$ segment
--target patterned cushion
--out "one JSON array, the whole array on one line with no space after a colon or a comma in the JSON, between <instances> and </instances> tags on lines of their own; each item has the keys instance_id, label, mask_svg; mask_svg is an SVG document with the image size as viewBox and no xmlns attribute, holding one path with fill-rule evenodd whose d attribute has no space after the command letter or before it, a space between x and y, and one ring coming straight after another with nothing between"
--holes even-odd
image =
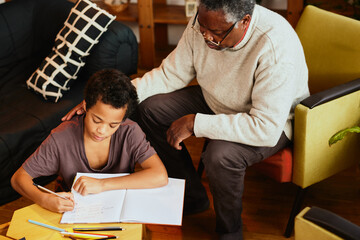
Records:
<instances>
[{"instance_id":1,"label":"patterned cushion","mask_svg":"<svg viewBox=\"0 0 360 240\"><path fill-rule=\"evenodd\" d=\"M100 36L106 31L108 26L116 17L108 13L89 0L79 0L72 9L63 27L57 35L54 46L51 53L43 61L40 66L27 81L27 86L42 95L46 100L50 100L56 102L63 96L63 92L68 91L76 78L80 70L85 64L84 57L88 56L93 46L98 43Z\"/></svg>"}]
</instances>

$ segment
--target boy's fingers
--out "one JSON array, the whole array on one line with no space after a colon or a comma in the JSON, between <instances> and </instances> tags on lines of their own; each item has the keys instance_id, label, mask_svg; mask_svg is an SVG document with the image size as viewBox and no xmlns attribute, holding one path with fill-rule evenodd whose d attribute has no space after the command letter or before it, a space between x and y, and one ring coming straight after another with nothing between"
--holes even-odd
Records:
<instances>
[{"instance_id":1,"label":"boy's fingers","mask_svg":"<svg viewBox=\"0 0 360 240\"><path fill-rule=\"evenodd\" d=\"M64 196L68 198L73 202L74 201L73 194L69 192L66 192L65 194L64 192Z\"/></svg>"}]
</instances>

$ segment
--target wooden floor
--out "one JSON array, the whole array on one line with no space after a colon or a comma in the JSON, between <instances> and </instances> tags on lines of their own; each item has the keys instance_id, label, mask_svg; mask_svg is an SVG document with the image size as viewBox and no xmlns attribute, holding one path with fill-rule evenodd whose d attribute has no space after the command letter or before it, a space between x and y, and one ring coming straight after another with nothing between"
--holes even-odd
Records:
<instances>
[{"instance_id":1,"label":"wooden floor","mask_svg":"<svg viewBox=\"0 0 360 240\"><path fill-rule=\"evenodd\" d=\"M291 184L280 184L258 173L250 167L245 178L245 190L243 200L243 206L244 238L247 240L286 239L283 235L288 218L296 192L296 186ZM360 173L359 166L349 169L311 187L307 193L303 207L308 206L317 206L332 211L353 222L360 225ZM207 190L211 203L210 209L202 213L190 216L184 216L182 227L177 227L154 225L147 225L147 234L149 239L160 240L199 240L204 239L208 240L217 239L215 231L215 214L213 208L211 194L209 190L208 183L205 174L202 179L203 183ZM10 221L14 210L32 204L28 199L21 198L17 200L0 207L0 225ZM203 140L192 137L185 142L196 166L198 164L202 148ZM0 230L0 235L6 235L6 230ZM139 75L143 74L146 70L139 69ZM53 183L46 187L52 188ZM293 236L288 239L295 239Z\"/></svg>"}]
</instances>

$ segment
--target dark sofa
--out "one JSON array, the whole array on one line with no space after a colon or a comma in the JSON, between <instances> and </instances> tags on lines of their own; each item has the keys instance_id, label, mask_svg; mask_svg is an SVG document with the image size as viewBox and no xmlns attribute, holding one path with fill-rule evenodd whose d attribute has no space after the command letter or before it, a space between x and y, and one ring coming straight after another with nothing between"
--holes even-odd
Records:
<instances>
[{"instance_id":1,"label":"dark sofa","mask_svg":"<svg viewBox=\"0 0 360 240\"><path fill-rule=\"evenodd\" d=\"M89 76L96 71L103 68L116 68L128 75L136 73L137 69L137 40L130 28L116 21L111 23L108 30L102 35L98 44L91 50L91 54L85 60L86 64L71 87L70 91L66 92L59 102L55 103L44 100L41 95L35 93L27 88L26 81L50 52L53 46L56 35L62 27L74 3L63 0L13 0L0 5L0 205L16 199L19 195L11 188L10 181L12 175L55 127L61 122L61 118L71 109L83 99L83 88ZM44 184L55 178L53 176L36 180Z\"/></svg>"}]
</instances>

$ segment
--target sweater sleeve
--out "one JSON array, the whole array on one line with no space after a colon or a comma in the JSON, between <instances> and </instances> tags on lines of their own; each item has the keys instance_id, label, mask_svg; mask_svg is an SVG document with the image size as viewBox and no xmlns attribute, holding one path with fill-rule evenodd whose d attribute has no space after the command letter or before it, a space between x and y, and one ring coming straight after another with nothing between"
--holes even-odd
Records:
<instances>
[{"instance_id":1,"label":"sweater sleeve","mask_svg":"<svg viewBox=\"0 0 360 240\"><path fill-rule=\"evenodd\" d=\"M262 68L260 67L256 70L254 87L251 96L251 108L249 112L241 112L234 114L219 114L213 115L197 114L195 119L194 132L197 137L204 137L241 143L254 146L275 146L283 131L286 130L291 133L291 124L290 119L292 115L290 113L296 99L296 93L303 83L303 75L290 64L280 63L275 63Z\"/></svg>"},{"instance_id":2,"label":"sweater sleeve","mask_svg":"<svg viewBox=\"0 0 360 240\"><path fill-rule=\"evenodd\" d=\"M148 72L141 78L137 78L132 81L133 84L136 88L140 102L153 95L162 93L166 93L183 88L190 83L190 81L194 79L195 75L193 60L192 39L194 33L189 24L183 34L177 46L163 61L159 67Z\"/></svg>"}]
</instances>

